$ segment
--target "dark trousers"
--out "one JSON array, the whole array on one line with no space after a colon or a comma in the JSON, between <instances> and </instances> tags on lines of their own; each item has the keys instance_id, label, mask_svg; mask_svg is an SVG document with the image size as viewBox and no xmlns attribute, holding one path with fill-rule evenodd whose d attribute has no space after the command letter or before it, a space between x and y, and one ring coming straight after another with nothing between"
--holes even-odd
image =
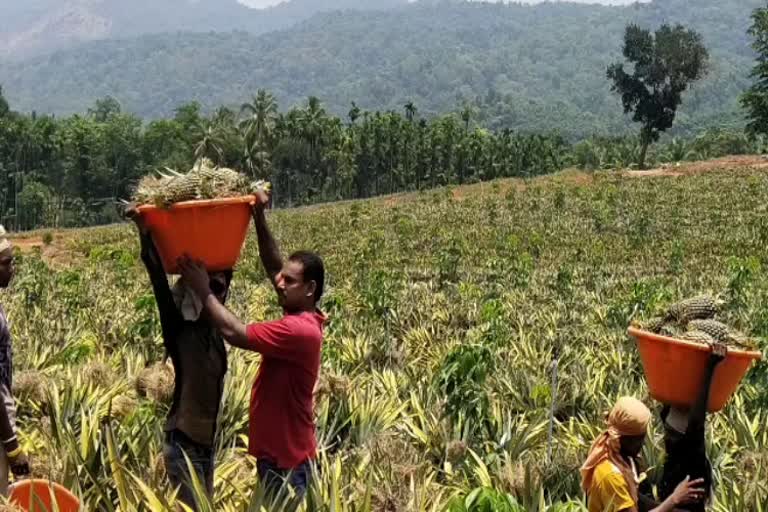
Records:
<instances>
[{"instance_id":1,"label":"dark trousers","mask_svg":"<svg viewBox=\"0 0 768 512\"><path fill-rule=\"evenodd\" d=\"M191 440L179 430L175 430L166 433L166 437L164 445L164 455L166 470L170 483L174 488L179 487L178 499L195 511L197 509L194 488L185 456L190 459L196 477L205 490L207 497L213 500L214 454L213 448L198 444Z\"/></svg>"},{"instance_id":2,"label":"dark trousers","mask_svg":"<svg viewBox=\"0 0 768 512\"><path fill-rule=\"evenodd\" d=\"M257 460L257 469L260 481L265 491L268 502L285 507L280 509L286 512L296 510L305 498L313 477L312 461L307 461L290 470L279 468L274 461L262 458ZM293 490L293 498L289 489Z\"/></svg>"}]
</instances>

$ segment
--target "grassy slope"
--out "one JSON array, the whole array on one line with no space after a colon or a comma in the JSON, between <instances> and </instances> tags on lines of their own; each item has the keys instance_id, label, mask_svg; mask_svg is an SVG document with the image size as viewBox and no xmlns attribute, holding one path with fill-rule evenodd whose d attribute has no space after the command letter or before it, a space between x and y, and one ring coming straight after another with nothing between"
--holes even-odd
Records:
<instances>
[{"instance_id":1,"label":"grassy slope","mask_svg":"<svg viewBox=\"0 0 768 512\"><path fill-rule=\"evenodd\" d=\"M543 486L555 502L578 496L578 466L601 423L601 415L620 393L648 399L636 351L624 333L630 315L703 291L722 293L733 305L724 315L729 322L759 336L768 335L768 274L764 269L768 228L763 205L768 186L766 170L741 168L690 176L637 179L615 174L563 174L526 183L510 181L275 213L270 219L285 251L301 248L318 249L326 259L331 284L323 306L331 317L324 350L324 393L318 402L319 432L325 447L323 493L338 485L345 502L364 503L367 487L373 491L373 509L419 510L477 486L491 484L533 503ZM163 483L159 441L165 406L133 394L133 378L146 363L161 357L155 314L133 236L125 226L88 230L77 240L69 239L70 265L55 271L27 252L10 295L1 299L13 318L17 346L22 418L31 448L53 468L54 477L73 487L78 481L93 510L118 499L105 454L95 448L112 434L125 467L156 489ZM768 498L763 483L768 476L768 434L755 427L768 420L762 365L741 388L737 399L711 425L712 461L720 483L716 497L723 510L744 510ZM234 352L222 420L217 510L235 509L241 501L233 490L250 486L252 467L242 453L248 386L257 367L257 358ZM490 373L458 401L489 398L485 429L463 420L440 420L445 393L436 391L433 384L449 351L473 344L491 353ZM237 273L232 308L255 321L278 315L250 239ZM555 346L562 348L553 467L545 466L551 354ZM93 423L79 411L105 416L112 395L139 406ZM83 451L93 477L75 463L72 447L86 431ZM652 466L660 463L660 446L655 436L645 452ZM136 485L127 485L125 493L142 496ZM57 389L58 399L50 401L50 389ZM525 467L535 476L526 482ZM59 403L53 410L39 404Z\"/></svg>"}]
</instances>

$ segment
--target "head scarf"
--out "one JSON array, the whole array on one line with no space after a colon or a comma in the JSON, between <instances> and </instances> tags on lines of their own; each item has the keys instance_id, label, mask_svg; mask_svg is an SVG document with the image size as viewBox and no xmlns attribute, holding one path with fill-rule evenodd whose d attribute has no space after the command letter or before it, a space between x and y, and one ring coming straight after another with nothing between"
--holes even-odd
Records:
<instances>
[{"instance_id":1,"label":"head scarf","mask_svg":"<svg viewBox=\"0 0 768 512\"><path fill-rule=\"evenodd\" d=\"M4 251L10 248L11 247L11 243L10 242L6 237L6 232L5 228L1 225L0 226L0 252Z\"/></svg>"},{"instance_id":2,"label":"head scarf","mask_svg":"<svg viewBox=\"0 0 768 512\"><path fill-rule=\"evenodd\" d=\"M594 472L598 465L607 460L614 464L624 476L630 495L637 504L638 498L638 478L636 469L633 461L627 461L621 454L620 437L625 436L638 436L646 434L651 417L651 412L643 403L633 397L623 397L618 400L609 414L607 420L608 429L597 438L591 448L586 461L581 468L582 488L586 494L590 494Z\"/></svg>"}]
</instances>

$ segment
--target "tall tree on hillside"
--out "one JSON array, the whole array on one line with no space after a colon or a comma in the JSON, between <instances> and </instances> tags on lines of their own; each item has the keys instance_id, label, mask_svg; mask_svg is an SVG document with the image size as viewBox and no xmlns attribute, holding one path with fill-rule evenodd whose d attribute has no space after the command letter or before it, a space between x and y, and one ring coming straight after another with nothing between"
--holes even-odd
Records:
<instances>
[{"instance_id":1,"label":"tall tree on hillside","mask_svg":"<svg viewBox=\"0 0 768 512\"><path fill-rule=\"evenodd\" d=\"M197 141L194 145L194 156L196 161L204 157L211 159L216 165L221 165L224 159L223 142L223 134L221 126L212 121L207 120L198 125L196 136Z\"/></svg>"},{"instance_id":2,"label":"tall tree on hillside","mask_svg":"<svg viewBox=\"0 0 768 512\"><path fill-rule=\"evenodd\" d=\"M350 121L350 125L355 125L356 121L361 115L361 110L355 102L351 102L351 107L348 113L348 117Z\"/></svg>"},{"instance_id":3,"label":"tall tree on hillside","mask_svg":"<svg viewBox=\"0 0 768 512\"><path fill-rule=\"evenodd\" d=\"M236 119L236 114L230 109L226 107L222 106L217 108L213 114L211 119L213 123L217 125L226 129L234 128Z\"/></svg>"},{"instance_id":4,"label":"tall tree on hillside","mask_svg":"<svg viewBox=\"0 0 768 512\"><path fill-rule=\"evenodd\" d=\"M262 178L268 177L271 171L271 154L274 144L274 136L278 119L278 105L274 96L263 89L259 89L251 102L242 104L240 114L245 116L240 125L244 132L243 137L243 155L245 164L252 176Z\"/></svg>"},{"instance_id":5,"label":"tall tree on hillside","mask_svg":"<svg viewBox=\"0 0 768 512\"><path fill-rule=\"evenodd\" d=\"M121 113L122 109L120 103L114 98L110 96L104 97L106 98L97 99L93 107L88 109L88 115L94 118L98 122L106 122L110 117Z\"/></svg>"},{"instance_id":6,"label":"tall tree on hillside","mask_svg":"<svg viewBox=\"0 0 768 512\"><path fill-rule=\"evenodd\" d=\"M311 148L315 151L318 147L326 118L326 112L322 105L321 101L316 96L310 96L307 101L307 106L302 112L301 123L302 121L304 135Z\"/></svg>"},{"instance_id":7,"label":"tall tree on hillside","mask_svg":"<svg viewBox=\"0 0 768 512\"><path fill-rule=\"evenodd\" d=\"M469 133L469 127L474 111L472 107L467 103L465 103L460 113L461 118L463 123L464 123L465 133Z\"/></svg>"},{"instance_id":8,"label":"tall tree on hillside","mask_svg":"<svg viewBox=\"0 0 768 512\"><path fill-rule=\"evenodd\" d=\"M661 134L673 125L677 109L682 101L682 94L694 82L700 79L706 74L709 56L700 34L681 25L672 26L662 25L654 34L631 23L626 29L623 50L624 57L634 68L630 75L624 69L624 63L614 63L608 67L607 76L612 82L612 90L621 95L625 113L633 113L633 120L642 124L640 132L641 150L639 167L644 169L647 150L650 144L658 140Z\"/></svg>"},{"instance_id":9,"label":"tall tree on hillside","mask_svg":"<svg viewBox=\"0 0 768 512\"><path fill-rule=\"evenodd\" d=\"M189 143L195 144L197 136L201 130L203 119L201 113L201 105L196 101L181 105L175 109L174 121L178 124L181 129L181 133L185 135Z\"/></svg>"},{"instance_id":10,"label":"tall tree on hillside","mask_svg":"<svg viewBox=\"0 0 768 512\"><path fill-rule=\"evenodd\" d=\"M406 118L411 124L414 120L418 111L417 107L415 105L413 101L409 101L404 106Z\"/></svg>"},{"instance_id":11,"label":"tall tree on hillside","mask_svg":"<svg viewBox=\"0 0 768 512\"><path fill-rule=\"evenodd\" d=\"M10 110L8 102L6 100L3 95L2 86L0 86L0 117L4 117L9 111Z\"/></svg>"},{"instance_id":12,"label":"tall tree on hillside","mask_svg":"<svg viewBox=\"0 0 768 512\"><path fill-rule=\"evenodd\" d=\"M746 130L752 134L768 134L768 7L755 10L752 15L753 23L748 33L754 38L752 46L758 55L757 62L750 75L755 79L754 84L741 96L741 102L748 113L749 120Z\"/></svg>"},{"instance_id":13,"label":"tall tree on hillside","mask_svg":"<svg viewBox=\"0 0 768 512\"><path fill-rule=\"evenodd\" d=\"M251 102L242 104L241 109L241 115L246 114L242 122L246 130L246 138L252 144L257 141L261 147L266 146L268 141L272 135L278 115L278 107L277 102L274 96L263 89L259 89Z\"/></svg>"}]
</instances>

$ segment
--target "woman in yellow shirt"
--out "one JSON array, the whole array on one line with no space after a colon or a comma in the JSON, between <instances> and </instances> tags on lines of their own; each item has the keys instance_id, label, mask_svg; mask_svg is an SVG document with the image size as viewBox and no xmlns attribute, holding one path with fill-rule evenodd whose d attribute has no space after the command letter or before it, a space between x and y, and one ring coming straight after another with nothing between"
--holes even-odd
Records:
<instances>
[{"instance_id":1,"label":"woman in yellow shirt","mask_svg":"<svg viewBox=\"0 0 768 512\"><path fill-rule=\"evenodd\" d=\"M608 428L594 442L586 461L581 469L582 487L586 494L589 512L639 512L639 505L638 478L635 460L642 450L651 417L651 413L643 403L633 397L622 397L616 403L608 416L607 423ZM677 505L703 499L702 480L690 481L687 477L663 503L654 508L650 512L672 512Z\"/></svg>"}]
</instances>

